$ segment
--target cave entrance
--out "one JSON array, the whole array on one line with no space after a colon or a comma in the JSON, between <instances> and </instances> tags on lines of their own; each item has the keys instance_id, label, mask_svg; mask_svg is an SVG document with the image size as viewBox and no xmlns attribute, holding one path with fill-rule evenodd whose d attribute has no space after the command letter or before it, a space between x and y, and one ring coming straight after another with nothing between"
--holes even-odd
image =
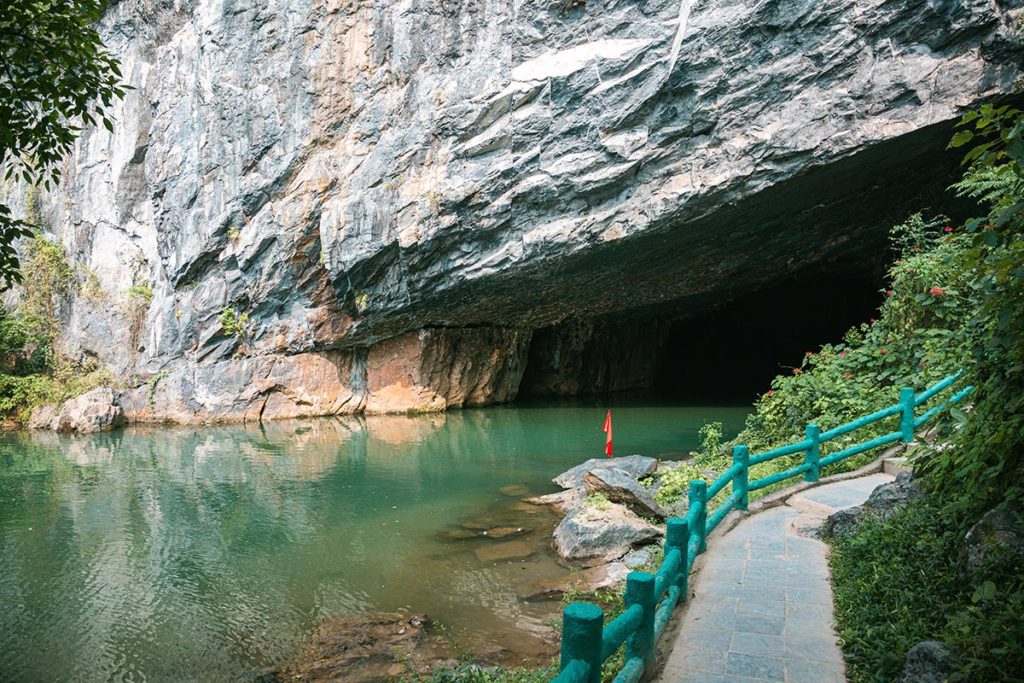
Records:
<instances>
[{"instance_id":1,"label":"cave entrance","mask_svg":"<svg viewBox=\"0 0 1024 683\"><path fill-rule=\"evenodd\" d=\"M876 314L880 299L878 288L881 278L866 276L839 276L827 274L812 274L742 297L701 315L671 322L651 388L655 396L687 403L748 403L769 388L772 377L799 367L806 352L815 351L823 344L838 342L850 327L866 321Z\"/></svg>"},{"instance_id":2,"label":"cave entrance","mask_svg":"<svg viewBox=\"0 0 1024 683\"><path fill-rule=\"evenodd\" d=\"M706 302L698 311L663 310L652 316L623 315L594 321L572 320L535 331L518 397L520 401L629 393L646 399L685 404L747 405L768 388L772 377L800 365L803 355L825 343L838 342L849 328L874 316L881 299L878 289L881 277L877 267L851 273L821 271L806 273L769 287L718 304Z\"/></svg>"}]
</instances>

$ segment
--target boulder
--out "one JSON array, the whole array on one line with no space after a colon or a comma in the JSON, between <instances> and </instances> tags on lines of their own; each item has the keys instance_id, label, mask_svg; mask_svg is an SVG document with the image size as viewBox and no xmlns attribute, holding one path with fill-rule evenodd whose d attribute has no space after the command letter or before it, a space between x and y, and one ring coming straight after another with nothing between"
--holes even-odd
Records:
<instances>
[{"instance_id":1,"label":"boulder","mask_svg":"<svg viewBox=\"0 0 1024 683\"><path fill-rule=\"evenodd\" d=\"M58 410L51 404L42 406L33 412L29 425L32 429L50 429L62 432L90 433L111 430L123 425L126 421L123 410L117 402L113 390L109 387L100 387L63 403Z\"/></svg>"},{"instance_id":2,"label":"boulder","mask_svg":"<svg viewBox=\"0 0 1024 683\"><path fill-rule=\"evenodd\" d=\"M552 600L559 599L570 591L587 594L618 585L626 579L630 569L625 563L617 561L597 566L554 580L539 581L529 586L521 595L522 599L529 601L538 600Z\"/></svg>"},{"instance_id":3,"label":"boulder","mask_svg":"<svg viewBox=\"0 0 1024 683\"><path fill-rule=\"evenodd\" d=\"M30 417L28 425L30 429L39 430L49 430L54 429L54 424L59 410L56 404L49 403L36 407Z\"/></svg>"},{"instance_id":4,"label":"boulder","mask_svg":"<svg viewBox=\"0 0 1024 683\"><path fill-rule=\"evenodd\" d=\"M580 505L584 493L582 485L580 487L545 495L525 498L524 502L534 505L544 505L551 506L554 511L560 514L565 514L571 509Z\"/></svg>"},{"instance_id":5,"label":"boulder","mask_svg":"<svg viewBox=\"0 0 1024 683\"><path fill-rule=\"evenodd\" d=\"M937 641L925 641L916 645L908 651L900 683L944 683L951 675L957 671L956 661L951 651L944 643Z\"/></svg>"},{"instance_id":6,"label":"boulder","mask_svg":"<svg viewBox=\"0 0 1024 683\"><path fill-rule=\"evenodd\" d=\"M666 519L666 513L655 501L652 495L630 475L617 467L599 467L586 472L584 476L584 488L587 493L601 493L611 501L623 504L631 510L642 517L662 520Z\"/></svg>"},{"instance_id":7,"label":"boulder","mask_svg":"<svg viewBox=\"0 0 1024 683\"><path fill-rule=\"evenodd\" d=\"M901 472L893 481L876 487L865 502L864 506L876 514L887 514L904 507L912 500L921 497L923 493L923 489L918 481L914 479L913 472Z\"/></svg>"},{"instance_id":8,"label":"boulder","mask_svg":"<svg viewBox=\"0 0 1024 683\"><path fill-rule=\"evenodd\" d=\"M557 552L563 559L593 564L615 560L623 556L633 548L657 541L664 534L661 529L636 515L623 505L611 503L600 508L585 503L571 510L554 530L554 542Z\"/></svg>"},{"instance_id":9,"label":"boulder","mask_svg":"<svg viewBox=\"0 0 1024 683\"><path fill-rule=\"evenodd\" d=\"M824 537L830 537L844 535L851 533L859 524L864 516L865 510L862 506L856 506L840 510L828 516L821 525L820 535Z\"/></svg>"},{"instance_id":10,"label":"boulder","mask_svg":"<svg viewBox=\"0 0 1024 683\"><path fill-rule=\"evenodd\" d=\"M555 484L565 489L571 489L583 486L585 474L595 469L612 467L622 470L634 479L639 479L653 475L658 465L658 460L637 454L624 457L609 459L602 459L598 458L590 459L566 471L553 479Z\"/></svg>"},{"instance_id":11,"label":"boulder","mask_svg":"<svg viewBox=\"0 0 1024 683\"><path fill-rule=\"evenodd\" d=\"M867 516L884 519L923 495L923 489L918 481L914 480L912 472L902 472L892 481L876 487L865 502L861 505L840 510L827 517L820 527L820 534L825 537L848 534Z\"/></svg>"},{"instance_id":12,"label":"boulder","mask_svg":"<svg viewBox=\"0 0 1024 683\"><path fill-rule=\"evenodd\" d=\"M1024 520L1018 515L1004 509L992 509L985 513L970 529L966 535L958 557L958 563L961 573L968 577L975 575L982 569L996 561L1012 559L1013 556L1024 556Z\"/></svg>"}]
</instances>

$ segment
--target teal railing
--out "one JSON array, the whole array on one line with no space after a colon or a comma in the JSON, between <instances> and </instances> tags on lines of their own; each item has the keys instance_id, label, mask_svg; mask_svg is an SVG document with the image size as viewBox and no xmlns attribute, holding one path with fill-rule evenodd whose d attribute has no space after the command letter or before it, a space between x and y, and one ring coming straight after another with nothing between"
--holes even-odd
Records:
<instances>
[{"instance_id":1,"label":"teal railing","mask_svg":"<svg viewBox=\"0 0 1024 683\"><path fill-rule=\"evenodd\" d=\"M684 518L667 520L663 561L655 574L633 572L628 575L624 598L625 610L606 625L602 609L594 604L578 602L565 606L563 614L560 671L553 683L600 683L602 664L625 643L625 664L614 680L618 683L634 683L653 668L656 642L664 632L676 603L686 599L688 575L698 554L705 550L707 537L732 509L747 509L749 493L798 476L809 482L817 482L822 468L858 454L899 441L906 443L912 440L915 430L968 395L974 388L968 386L919 416L915 416L916 408L951 386L961 376L957 372L918 394L911 388L901 388L898 403L824 432L815 424L807 424L804 440L753 456L744 444L733 448L733 465L710 484L697 480L690 483L688 512ZM821 444L883 419L899 415L899 429L821 458ZM801 452L805 453L803 464L751 481L749 475L751 466ZM708 516L707 503L731 483L731 494Z\"/></svg>"}]
</instances>

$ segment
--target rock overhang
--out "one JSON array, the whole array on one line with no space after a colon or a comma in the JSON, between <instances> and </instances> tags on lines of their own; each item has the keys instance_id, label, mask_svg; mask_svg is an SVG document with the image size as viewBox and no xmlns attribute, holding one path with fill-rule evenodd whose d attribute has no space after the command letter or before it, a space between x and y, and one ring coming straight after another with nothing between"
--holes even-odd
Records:
<instances>
[{"instance_id":1,"label":"rock overhang","mask_svg":"<svg viewBox=\"0 0 1024 683\"><path fill-rule=\"evenodd\" d=\"M956 156L943 151L952 121L967 107L1011 91L1020 76L1019 0L917 3L835 0L778 4L741 0L590 4L563 12L549 3L433 5L239 0L229 8L215 3L114 4L102 32L136 87L117 108L118 128L84 132L59 193L48 198L45 214L74 261L93 269L111 299L143 279L154 291L140 340L126 336L122 307L78 298L70 305L66 345L141 381L167 369L174 419L366 410L369 358L375 347L408 349L398 365L421 364L424 352L454 353L500 366L499 380L470 372L450 396L404 391L425 404L449 406L489 385L506 398L521 360L489 360L496 344L524 353L525 335L572 317L590 320L684 317L798 271L878 258L887 228L913 210L946 206L940 194L956 173ZM245 345L221 333L218 318L225 306L253 314ZM420 379L461 364L441 358ZM144 384L135 403L147 412Z\"/></svg>"}]
</instances>

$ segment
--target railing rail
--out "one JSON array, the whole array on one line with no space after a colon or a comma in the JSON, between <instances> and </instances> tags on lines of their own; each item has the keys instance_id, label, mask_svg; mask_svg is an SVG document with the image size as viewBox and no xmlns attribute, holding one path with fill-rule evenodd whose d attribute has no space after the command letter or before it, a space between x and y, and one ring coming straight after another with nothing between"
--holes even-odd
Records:
<instances>
[{"instance_id":1,"label":"railing rail","mask_svg":"<svg viewBox=\"0 0 1024 683\"><path fill-rule=\"evenodd\" d=\"M605 626L601 607L578 601L565 606L563 616L560 674L552 681L556 683L600 683L602 664L626 643L625 665L613 680L617 683L636 683L652 670L656 643L663 633L678 602L686 599L688 577L697 555L706 550L706 538L731 510L747 510L750 492L799 476L809 483L818 481L822 469L852 456L898 441L911 442L915 429L965 398L974 388L969 386L955 393L942 403L915 417L915 409L955 383L961 374L957 372L918 394L913 388L901 388L898 403L823 432L817 424L807 424L804 440L756 455L750 454L747 445L736 445L733 450L733 464L710 484L700 480L691 481L688 494L689 508L684 518L667 520L663 560L656 573L632 572L628 575L624 600L627 609ZM899 416L899 429L821 457L821 445L866 426L893 416ZM804 463L751 481L749 477L751 466L804 452ZM707 504L731 484L731 494L709 515Z\"/></svg>"}]
</instances>

